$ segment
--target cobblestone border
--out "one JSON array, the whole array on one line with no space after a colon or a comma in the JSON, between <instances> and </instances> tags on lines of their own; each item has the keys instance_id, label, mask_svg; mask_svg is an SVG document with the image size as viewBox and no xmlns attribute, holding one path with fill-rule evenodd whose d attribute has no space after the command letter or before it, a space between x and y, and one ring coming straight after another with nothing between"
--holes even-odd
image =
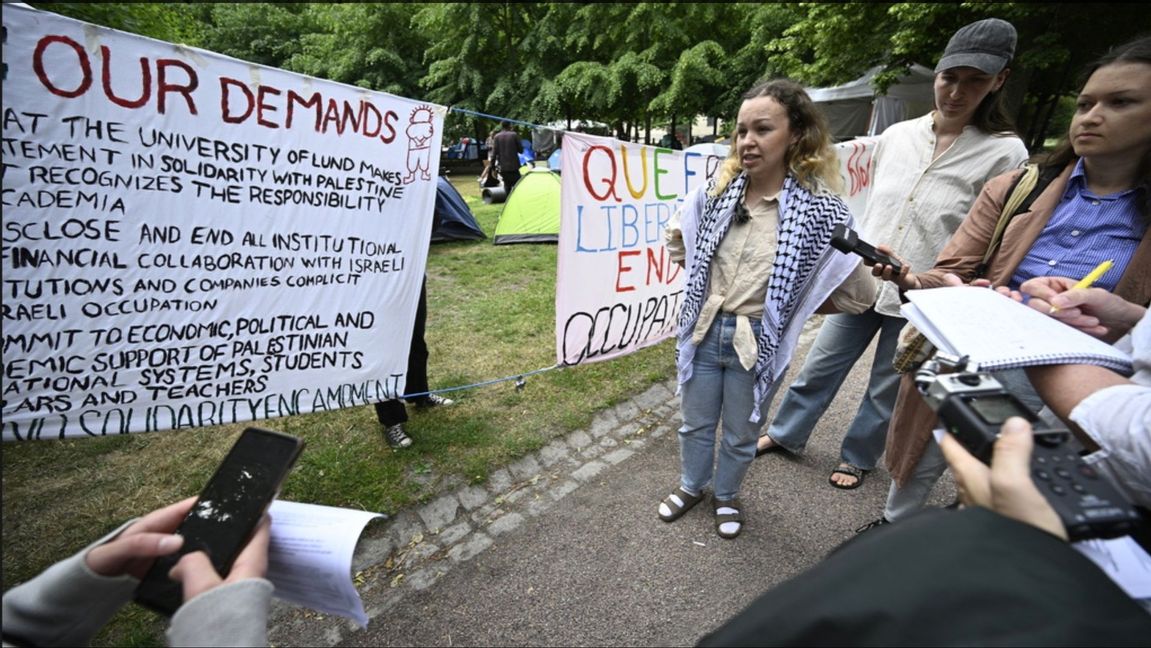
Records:
<instances>
[{"instance_id":1,"label":"cobblestone border","mask_svg":"<svg viewBox=\"0 0 1151 648\"><path fill-rule=\"evenodd\" d=\"M399 512L378 531L366 533L357 546L352 568L369 620L380 617L408 595L434 585L457 564L472 559L494 544L499 536L515 531L612 465L622 463L644 448L649 438L658 438L676 428L679 399L675 394L675 379L656 384L636 397L598 415L587 429L574 431L492 473L484 486L463 485L425 504ZM274 601L269 621L270 645L336 645L359 627L352 621Z\"/></svg>"}]
</instances>

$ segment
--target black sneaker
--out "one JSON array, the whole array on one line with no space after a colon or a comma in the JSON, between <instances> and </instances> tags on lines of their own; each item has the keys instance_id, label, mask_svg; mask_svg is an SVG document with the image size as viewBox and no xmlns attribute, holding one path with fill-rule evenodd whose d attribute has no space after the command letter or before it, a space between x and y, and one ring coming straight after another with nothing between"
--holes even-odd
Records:
<instances>
[{"instance_id":1,"label":"black sneaker","mask_svg":"<svg viewBox=\"0 0 1151 648\"><path fill-rule=\"evenodd\" d=\"M436 394L430 394L425 398L421 399L416 402L416 406L425 408L436 407L444 407L453 405L456 401Z\"/></svg>"},{"instance_id":2,"label":"black sneaker","mask_svg":"<svg viewBox=\"0 0 1151 648\"><path fill-rule=\"evenodd\" d=\"M411 438L406 435L402 424L395 424L385 429L384 436L389 446L396 449L409 447L412 443Z\"/></svg>"},{"instance_id":3,"label":"black sneaker","mask_svg":"<svg viewBox=\"0 0 1151 648\"><path fill-rule=\"evenodd\" d=\"M878 519L863 525L855 529L855 533L859 534L881 526L892 524L886 518L882 517Z\"/></svg>"}]
</instances>

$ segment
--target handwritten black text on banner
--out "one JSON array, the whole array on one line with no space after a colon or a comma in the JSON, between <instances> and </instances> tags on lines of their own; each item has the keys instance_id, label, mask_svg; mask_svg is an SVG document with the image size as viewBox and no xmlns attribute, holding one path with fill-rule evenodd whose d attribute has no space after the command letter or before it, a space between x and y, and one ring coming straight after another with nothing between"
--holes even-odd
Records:
<instances>
[{"instance_id":1,"label":"handwritten black text on banner","mask_svg":"<svg viewBox=\"0 0 1151 648\"><path fill-rule=\"evenodd\" d=\"M116 32L20 6L5 5L3 139L3 439L117 434L229 423L366 404L403 393L407 348L428 248L444 110L440 107L236 61L219 55Z\"/></svg>"}]
</instances>

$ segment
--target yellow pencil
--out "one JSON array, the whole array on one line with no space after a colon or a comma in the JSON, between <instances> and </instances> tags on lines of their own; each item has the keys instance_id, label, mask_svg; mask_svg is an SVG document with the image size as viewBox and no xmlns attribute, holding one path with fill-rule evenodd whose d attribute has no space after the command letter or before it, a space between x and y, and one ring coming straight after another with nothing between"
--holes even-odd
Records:
<instances>
[{"instance_id":1,"label":"yellow pencil","mask_svg":"<svg viewBox=\"0 0 1151 648\"><path fill-rule=\"evenodd\" d=\"M1072 290L1077 289L1087 289L1113 266L1113 260L1105 260L1072 287ZM1053 305L1049 313L1054 313L1059 309Z\"/></svg>"}]
</instances>

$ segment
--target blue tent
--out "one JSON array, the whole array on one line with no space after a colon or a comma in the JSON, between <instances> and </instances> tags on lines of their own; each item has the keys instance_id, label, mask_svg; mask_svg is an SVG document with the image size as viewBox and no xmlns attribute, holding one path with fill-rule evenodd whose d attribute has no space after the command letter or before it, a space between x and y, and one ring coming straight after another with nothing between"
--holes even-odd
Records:
<instances>
[{"instance_id":1,"label":"blue tent","mask_svg":"<svg viewBox=\"0 0 1151 648\"><path fill-rule=\"evenodd\" d=\"M478 225L473 214L462 197L458 192L444 176L439 176L438 180L435 207L435 218L436 224L432 236L432 242L439 242L453 240L481 240L487 238Z\"/></svg>"},{"instance_id":2,"label":"blue tent","mask_svg":"<svg viewBox=\"0 0 1151 648\"><path fill-rule=\"evenodd\" d=\"M561 167L561 158L562 150L561 148L557 148L548 159L548 165L549 169L559 172Z\"/></svg>"},{"instance_id":3,"label":"blue tent","mask_svg":"<svg viewBox=\"0 0 1151 648\"><path fill-rule=\"evenodd\" d=\"M535 154L532 141L528 139L521 139L521 144L524 151L518 154L519 160L521 166L531 163L535 160Z\"/></svg>"}]
</instances>

